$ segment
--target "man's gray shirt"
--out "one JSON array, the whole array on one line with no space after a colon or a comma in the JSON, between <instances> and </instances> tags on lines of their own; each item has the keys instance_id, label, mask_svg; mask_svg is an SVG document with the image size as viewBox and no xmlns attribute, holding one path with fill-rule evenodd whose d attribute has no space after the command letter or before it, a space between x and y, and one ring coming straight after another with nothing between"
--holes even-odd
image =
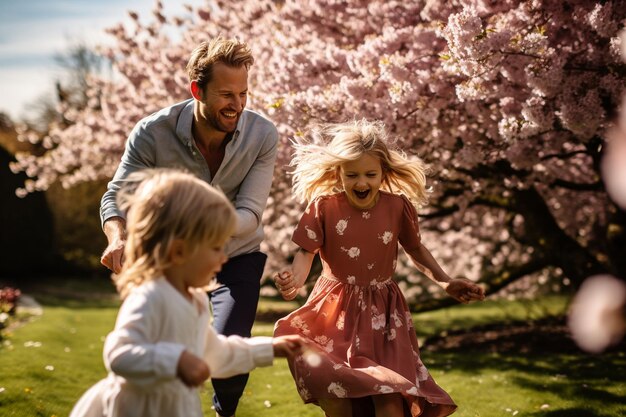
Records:
<instances>
[{"instance_id":1,"label":"man's gray shirt","mask_svg":"<svg viewBox=\"0 0 626 417\"><path fill-rule=\"evenodd\" d=\"M194 100L191 99L166 108L139 121L129 136L120 164L101 201L100 215L102 223L114 216L125 218L125 214L117 206L116 195L128 175L141 169L162 167L183 169L191 173L222 190L236 208L238 220L238 226L235 234L226 246L226 253L230 257L259 250L260 244L264 236L261 218L269 195L278 145L278 133L276 127L260 114L244 109L232 138L226 146L224 159L212 179L207 163L194 142L192 132Z\"/></svg>"}]
</instances>

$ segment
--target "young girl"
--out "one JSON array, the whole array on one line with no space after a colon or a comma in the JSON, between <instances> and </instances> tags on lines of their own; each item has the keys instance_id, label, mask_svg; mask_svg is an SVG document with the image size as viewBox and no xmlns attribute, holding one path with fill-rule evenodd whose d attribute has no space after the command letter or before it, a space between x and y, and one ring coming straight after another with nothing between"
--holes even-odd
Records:
<instances>
[{"instance_id":1,"label":"young girl","mask_svg":"<svg viewBox=\"0 0 626 417\"><path fill-rule=\"evenodd\" d=\"M285 299L293 299L305 282L315 254L319 251L323 270L305 305L276 323L274 336L300 334L317 346L322 354L301 354L288 362L303 401L319 404L328 416L400 416L445 416L455 412L456 406L448 394L437 385L421 361L415 332L406 302L393 278L399 242L418 269L445 289L449 295L464 303L485 298L482 289L467 279L450 279L421 242L415 205L424 204L426 197L424 165L418 160L409 160L402 154L389 148L382 123L359 121L352 123L329 125L317 130L313 143L295 145L294 193L297 198L310 202L293 234L293 240L300 248L293 261L292 268L275 275L276 284Z\"/></svg>"},{"instance_id":2,"label":"young girl","mask_svg":"<svg viewBox=\"0 0 626 417\"><path fill-rule=\"evenodd\" d=\"M204 290L227 259L222 248L235 229L236 215L231 205L223 194L192 175L171 170L150 170L129 177L130 185L118 197L122 207L128 212L127 225L128 232L124 266L115 283L123 300L114 330L107 337L104 347L104 359L109 375L86 392L73 409L70 417L89 416L152 416L202 416L201 402L196 388L211 376L220 378L248 372L258 366L271 365L274 356L293 355L301 346L301 339L289 337L243 339L237 336L225 337L217 334L209 325L208 299Z\"/></svg>"}]
</instances>

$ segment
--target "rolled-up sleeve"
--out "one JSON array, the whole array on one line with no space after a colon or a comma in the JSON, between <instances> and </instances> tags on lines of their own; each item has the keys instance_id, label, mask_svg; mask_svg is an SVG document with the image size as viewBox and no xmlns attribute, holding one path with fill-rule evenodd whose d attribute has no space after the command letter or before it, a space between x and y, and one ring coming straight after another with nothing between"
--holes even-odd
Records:
<instances>
[{"instance_id":1,"label":"rolled-up sleeve","mask_svg":"<svg viewBox=\"0 0 626 417\"><path fill-rule=\"evenodd\" d=\"M125 150L122 156L121 161L112 180L108 183L107 190L102 197L100 209L101 222L102 226L106 220L116 216L125 218L125 214L119 209L116 199L117 193L123 184L125 180L131 173L147 168L155 167L155 144L153 138L145 131L142 121L135 126L126 143Z\"/></svg>"},{"instance_id":2,"label":"rolled-up sleeve","mask_svg":"<svg viewBox=\"0 0 626 417\"><path fill-rule=\"evenodd\" d=\"M244 236L254 232L259 227L271 188L278 145L278 133L275 127L271 125L263 140L263 145L260 150L259 154L249 171L241 185L235 201L235 206L238 218L238 226L236 231L234 237Z\"/></svg>"}]
</instances>

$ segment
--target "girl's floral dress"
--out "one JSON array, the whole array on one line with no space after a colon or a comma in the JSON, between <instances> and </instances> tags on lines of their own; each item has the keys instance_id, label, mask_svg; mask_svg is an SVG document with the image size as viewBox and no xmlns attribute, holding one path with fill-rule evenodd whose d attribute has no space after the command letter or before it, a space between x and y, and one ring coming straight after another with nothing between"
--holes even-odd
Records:
<instances>
[{"instance_id":1,"label":"girl's floral dress","mask_svg":"<svg viewBox=\"0 0 626 417\"><path fill-rule=\"evenodd\" d=\"M320 354L309 352L295 358L289 364L300 395L304 401L316 403L321 398L353 398L353 414L363 416L374 413L370 396L382 394L400 393L406 401L406 416L446 416L454 412L456 406L447 393L437 385L420 359L418 344L410 313L405 300L393 277L398 251L398 242L409 254L419 246L420 236L416 210L407 198L381 191L379 200L373 208L366 210L357 209L348 203L345 193L323 196L310 203L293 234L293 241L307 251L314 252L319 249L323 270L305 305L276 323L275 335L299 334L311 340L320 350Z\"/></svg>"}]
</instances>

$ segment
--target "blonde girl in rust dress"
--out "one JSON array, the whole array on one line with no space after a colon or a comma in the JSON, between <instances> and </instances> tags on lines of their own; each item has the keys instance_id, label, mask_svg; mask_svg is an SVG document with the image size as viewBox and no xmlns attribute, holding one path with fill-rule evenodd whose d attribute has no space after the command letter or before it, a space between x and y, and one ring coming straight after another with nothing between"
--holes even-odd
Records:
<instances>
[{"instance_id":1,"label":"blonde girl in rust dress","mask_svg":"<svg viewBox=\"0 0 626 417\"><path fill-rule=\"evenodd\" d=\"M467 279L452 279L445 273L421 242L416 208L426 202L425 172L422 161L408 158L388 145L388 137L382 123L363 121L323 126L314 131L312 142L295 144L293 189L296 197L309 203L293 234L293 241L300 247L290 268L275 275L276 284L284 299L293 299L309 273L315 254L319 252L323 269L306 303L301 307L276 323L274 336L298 334L309 340L319 353L304 354L288 360L299 393L305 402L319 404L328 417L349 416L444 416L454 413L456 405L447 393L437 385L420 359L418 344L410 313L402 293L393 278L399 243L419 270L441 286L451 296L464 303L485 298L482 289Z\"/></svg>"}]
</instances>

